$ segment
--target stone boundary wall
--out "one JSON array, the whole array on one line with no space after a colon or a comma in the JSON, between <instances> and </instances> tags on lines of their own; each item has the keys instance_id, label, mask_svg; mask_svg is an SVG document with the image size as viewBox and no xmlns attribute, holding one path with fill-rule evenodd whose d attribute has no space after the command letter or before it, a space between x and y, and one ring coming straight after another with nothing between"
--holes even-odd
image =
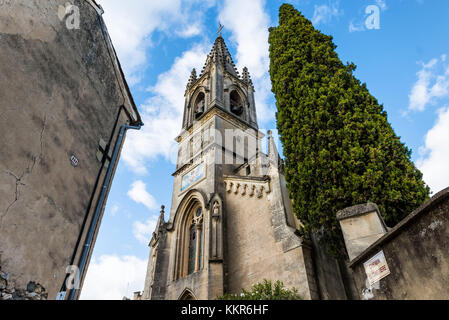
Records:
<instances>
[{"instance_id":1,"label":"stone boundary wall","mask_svg":"<svg viewBox=\"0 0 449 320\"><path fill-rule=\"evenodd\" d=\"M402 221L350 262L349 266L354 272L355 281L360 299L389 300L406 300L449 299L449 187L434 196L428 201L414 211ZM382 251L389 271L383 274L387 275L379 281L370 284L363 264Z\"/></svg>"}]
</instances>

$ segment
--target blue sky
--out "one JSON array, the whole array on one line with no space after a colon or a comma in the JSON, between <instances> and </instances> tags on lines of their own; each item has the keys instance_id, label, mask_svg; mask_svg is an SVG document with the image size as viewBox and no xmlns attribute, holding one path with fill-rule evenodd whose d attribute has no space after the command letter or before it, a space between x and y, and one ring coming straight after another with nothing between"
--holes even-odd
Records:
<instances>
[{"instance_id":1,"label":"blue sky","mask_svg":"<svg viewBox=\"0 0 449 320\"><path fill-rule=\"evenodd\" d=\"M445 0L298 0L294 1L262 0L167 0L163 1L145 0L99 0L105 11L104 17L134 97L146 125L140 132L129 132L108 201L81 298L88 299L119 299L143 288L149 249L148 244L162 204L166 206L166 218L169 214L177 148L174 139L180 131L185 87L193 66L200 72L216 37L219 21L224 25L223 36L240 72L247 65L256 89L256 104L260 129L276 129L274 116L275 108L268 71L268 27L278 25L278 7L285 2L292 4L313 22L314 26L323 32L333 36L341 61L353 61L358 66L356 75L387 110L389 121L404 143L413 150L412 159L424 174L424 178L435 193L449 185L449 170L446 164L449 154L449 55L449 2ZM369 5L376 6L379 13L379 26L366 23L374 11L365 12Z\"/></svg>"}]
</instances>

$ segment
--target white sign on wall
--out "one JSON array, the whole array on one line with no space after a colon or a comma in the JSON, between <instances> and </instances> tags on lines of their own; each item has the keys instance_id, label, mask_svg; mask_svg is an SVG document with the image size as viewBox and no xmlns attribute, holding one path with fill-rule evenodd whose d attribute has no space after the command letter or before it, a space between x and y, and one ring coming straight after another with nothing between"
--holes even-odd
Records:
<instances>
[{"instance_id":1,"label":"white sign on wall","mask_svg":"<svg viewBox=\"0 0 449 320\"><path fill-rule=\"evenodd\" d=\"M390 274L390 271L386 260L383 251L381 251L369 260L364 263L365 272L366 272L368 280L371 286L375 283L379 281Z\"/></svg>"},{"instance_id":2,"label":"white sign on wall","mask_svg":"<svg viewBox=\"0 0 449 320\"><path fill-rule=\"evenodd\" d=\"M205 176L205 168L204 163L199 164L199 165L189 172L182 176L181 191L183 191L190 187L193 184L201 179Z\"/></svg>"}]
</instances>

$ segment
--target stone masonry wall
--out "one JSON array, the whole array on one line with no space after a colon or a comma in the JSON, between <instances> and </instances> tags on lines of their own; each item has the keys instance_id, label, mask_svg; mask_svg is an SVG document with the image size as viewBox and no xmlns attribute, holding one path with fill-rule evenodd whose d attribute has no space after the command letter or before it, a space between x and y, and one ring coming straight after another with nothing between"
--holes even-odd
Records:
<instances>
[{"instance_id":1,"label":"stone masonry wall","mask_svg":"<svg viewBox=\"0 0 449 320\"><path fill-rule=\"evenodd\" d=\"M0 300L45 300L48 298L48 294L43 286L32 281L28 282L26 289L14 288L8 280L10 276L9 273L2 272L0 266Z\"/></svg>"}]
</instances>

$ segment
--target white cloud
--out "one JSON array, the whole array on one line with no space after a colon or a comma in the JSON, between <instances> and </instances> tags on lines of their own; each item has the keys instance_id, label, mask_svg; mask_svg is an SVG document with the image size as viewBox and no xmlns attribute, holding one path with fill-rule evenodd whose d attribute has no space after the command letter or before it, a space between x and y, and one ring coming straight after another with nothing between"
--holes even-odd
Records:
<instances>
[{"instance_id":1,"label":"white cloud","mask_svg":"<svg viewBox=\"0 0 449 320\"><path fill-rule=\"evenodd\" d=\"M418 167L423 173L424 181L430 186L431 190L435 193L449 186L449 167L448 163L449 155L449 107L439 109L438 114L438 119L434 127L426 133L425 142L425 146L420 149L421 158L416 162Z\"/></svg>"},{"instance_id":2,"label":"white cloud","mask_svg":"<svg viewBox=\"0 0 449 320\"><path fill-rule=\"evenodd\" d=\"M265 1L261 0L246 1L234 0L226 0L223 7L220 11L219 19L226 29L231 31L231 41L234 41L237 45L236 63L239 70L246 66L250 72L255 88L255 92L256 106L259 124L272 120L274 117L274 109L268 105L269 98L272 97L271 88L271 83L268 71L270 62L269 58L268 29L270 21L269 16L264 9ZM244 20L244 26L241 24Z\"/></svg>"},{"instance_id":3,"label":"white cloud","mask_svg":"<svg viewBox=\"0 0 449 320\"><path fill-rule=\"evenodd\" d=\"M129 131L122 154L123 159L131 168L135 172L141 174L147 173L145 166L146 160L155 160L158 156L162 156L176 164L177 151L177 147L174 140L181 130L184 104L184 93L192 68L197 68L197 70L203 66L212 44L197 44L192 49L183 53L181 57L176 58L170 70L160 75L155 86L149 89L153 96L145 102L145 104L139 107L143 120L145 124L140 131Z\"/></svg>"},{"instance_id":4,"label":"white cloud","mask_svg":"<svg viewBox=\"0 0 449 320\"><path fill-rule=\"evenodd\" d=\"M434 103L438 99L449 95L449 67L441 68L446 59L446 55L443 55L439 58L434 58L426 64L422 62L422 69L417 73L418 79L414 85L409 96L409 110L418 111L424 111L428 105Z\"/></svg>"},{"instance_id":5,"label":"white cloud","mask_svg":"<svg viewBox=\"0 0 449 320\"><path fill-rule=\"evenodd\" d=\"M125 296L132 298L132 293L143 289L146 273L147 265L147 261L133 256L102 255L98 259L94 257L89 266L80 298L82 300L120 300Z\"/></svg>"},{"instance_id":6,"label":"white cloud","mask_svg":"<svg viewBox=\"0 0 449 320\"><path fill-rule=\"evenodd\" d=\"M133 225L133 234L137 240L141 243L145 245L147 245L151 239L153 233L155 229L157 222L157 218L153 216L146 221L144 222L139 221L135 221Z\"/></svg>"},{"instance_id":7,"label":"white cloud","mask_svg":"<svg viewBox=\"0 0 449 320\"><path fill-rule=\"evenodd\" d=\"M329 5L315 5L314 14L311 21L315 25L317 25L321 23L329 23L332 19L332 18L340 15L341 13L338 7L339 3L335 2Z\"/></svg>"},{"instance_id":8,"label":"white cloud","mask_svg":"<svg viewBox=\"0 0 449 320\"><path fill-rule=\"evenodd\" d=\"M119 206L117 205L113 205L110 211L112 216L115 216L119 209Z\"/></svg>"},{"instance_id":9,"label":"white cloud","mask_svg":"<svg viewBox=\"0 0 449 320\"><path fill-rule=\"evenodd\" d=\"M355 23L352 21L351 20L349 27L349 32L354 32L365 31L365 24L363 23Z\"/></svg>"},{"instance_id":10,"label":"white cloud","mask_svg":"<svg viewBox=\"0 0 449 320\"><path fill-rule=\"evenodd\" d=\"M145 183L139 180L133 183L130 190L128 191L127 195L133 200L138 203L145 205L148 209L152 210L157 208L157 205L155 200L153 196L147 192Z\"/></svg>"},{"instance_id":11,"label":"white cloud","mask_svg":"<svg viewBox=\"0 0 449 320\"><path fill-rule=\"evenodd\" d=\"M191 37L200 34L203 29L205 11L214 4L214 0L205 1L195 0L186 1L176 0L166 0L162 1L146 0L133 0L131 5L129 1L117 0L100 0L99 2L105 10L104 17L107 27L128 80L132 84L139 82L143 73L144 67L148 64L146 50L153 44L151 36L154 31L160 31L170 35L175 35L183 37Z\"/></svg>"},{"instance_id":12,"label":"white cloud","mask_svg":"<svg viewBox=\"0 0 449 320\"><path fill-rule=\"evenodd\" d=\"M176 34L181 37L186 38L195 36L200 34L203 30L202 31L202 26L197 23L192 25L191 25L186 28L177 31Z\"/></svg>"}]
</instances>

